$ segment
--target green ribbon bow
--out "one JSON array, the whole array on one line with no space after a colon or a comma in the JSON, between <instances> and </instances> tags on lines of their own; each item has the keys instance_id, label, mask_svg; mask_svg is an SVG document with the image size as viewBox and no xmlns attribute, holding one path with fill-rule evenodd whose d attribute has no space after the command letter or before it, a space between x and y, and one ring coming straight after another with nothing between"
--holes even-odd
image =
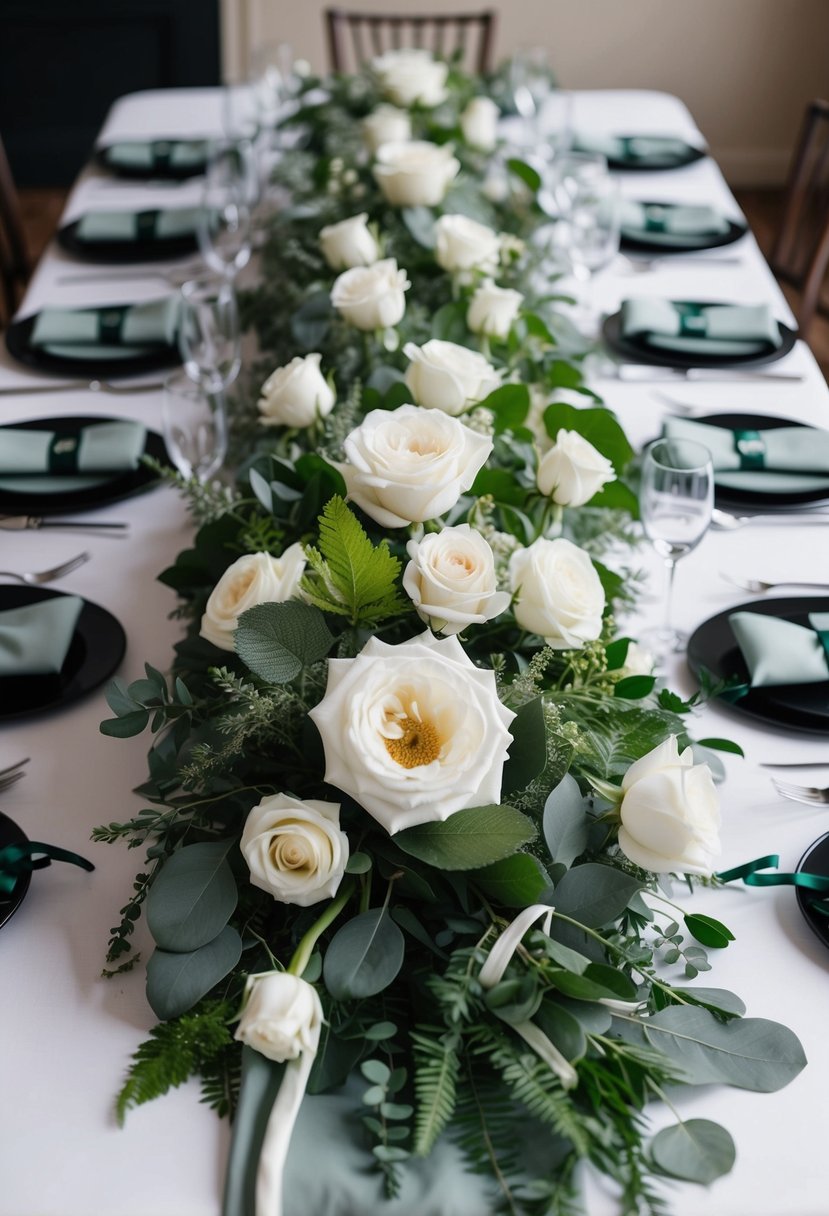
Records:
<instances>
[{"instance_id":1,"label":"green ribbon bow","mask_svg":"<svg viewBox=\"0 0 829 1216\"><path fill-rule=\"evenodd\" d=\"M823 915L829 916L829 899L817 897L829 894L829 876L801 872L789 873L776 871L779 864L779 855L771 854L714 875L723 883L741 879L745 885L758 887L785 886L794 886L814 892L815 896L810 905Z\"/></svg>"},{"instance_id":2,"label":"green ribbon bow","mask_svg":"<svg viewBox=\"0 0 829 1216\"><path fill-rule=\"evenodd\" d=\"M0 898L11 896L20 878L25 874L49 866L53 860L70 863L90 872L95 868L92 863L73 852L44 843L31 841L24 844L12 844L0 849Z\"/></svg>"}]
</instances>

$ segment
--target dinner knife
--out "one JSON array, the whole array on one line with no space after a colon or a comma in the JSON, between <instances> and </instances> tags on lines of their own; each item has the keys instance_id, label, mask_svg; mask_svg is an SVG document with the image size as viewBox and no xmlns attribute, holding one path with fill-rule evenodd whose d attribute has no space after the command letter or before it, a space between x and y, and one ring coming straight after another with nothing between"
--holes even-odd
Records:
<instances>
[{"instance_id":1,"label":"dinner knife","mask_svg":"<svg viewBox=\"0 0 829 1216\"><path fill-rule=\"evenodd\" d=\"M77 520L62 520L47 518L40 516L18 515L20 516L0 516L0 529L7 530L20 530L50 528L56 528L76 530L101 530L115 534L125 534L129 527L128 523L120 522L90 521Z\"/></svg>"},{"instance_id":2,"label":"dinner knife","mask_svg":"<svg viewBox=\"0 0 829 1216\"><path fill-rule=\"evenodd\" d=\"M730 369L706 368L673 369L652 367L648 365L634 364L620 364L615 370L616 377L621 381L635 383L650 383L686 381L721 382L745 381L750 382L801 382L806 378L803 374L773 371L757 371Z\"/></svg>"},{"instance_id":3,"label":"dinner knife","mask_svg":"<svg viewBox=\"0 0 829 1216\"><path fill-rule=\"evenodd\" d=\"M161 390L164 386L164 381L156 381L139 384L123 385L111 385L104 381L93 379L40 385L0 386L0 396L9 396L59 393L84 390L121 395Z\"/></svg>"}]
</instances>

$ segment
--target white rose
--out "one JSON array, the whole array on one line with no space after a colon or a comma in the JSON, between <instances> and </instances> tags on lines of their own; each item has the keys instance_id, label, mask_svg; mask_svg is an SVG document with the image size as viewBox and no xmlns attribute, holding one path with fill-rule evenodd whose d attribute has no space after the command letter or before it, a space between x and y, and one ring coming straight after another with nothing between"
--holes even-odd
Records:
<instances>
[{"instance_id":1,"label":"white rose","mask_svg":"<svg viewBox=\"0 0 829 1216\"><path fill-rule=\"evenodd\" d=\"M306 561L302 544L294 543L278 559L265 552L244 555L236 560L224 573L209 597L201 623L200 635L223 650L234 651L234 636L239 616L252 607L265 602L283 602L297 595Z\"/></svg>"},{"instance_id":2,"label":"white rose","mask_svg":"<svg viewBox=\"0 0 829 1216\"><path fill-rule=\"evenodd\" d=\"M481 401L501 385L500 375L482 355L457 344L433 338L420 347L410 342L404 346L404 354L411 361L405 375L405 381L417 404L427 408L439 409L456 417L471 405Z\"/></svg>"},{"instance_id":3,"label":"white rose","mask_svg":"<svg viewBox=\"0 0 829 1216\"><path fill-rule=\"evenodd\" d=\"M493 99L481 96L472 98L460 115L460 123L464 138L470 146L486 151L492 150L496 144L499 109Z\"/></svg>"},{"instance_id":4,"label":"white rose","mask_svg":"<svg viewBox=\"0 0 829 1216\"><path fill-rule=\"evenodd\" d=\"M383 144L377 151L373 174L386 200L393 206L409 207L418 206L434 207L442 201L450 184L460 170L460 162L454 157L452 145L439 145L425 141Z\"/></svg>"},{"instance_id":5,"label":"white rose","mask_svg":"<svg viewBox=\"0 0 829 1216\"><path fill-rule=\"evenodd\" d=\"M539 462L537 473L537 485L541 494L551 498L553 502L562 506L576 507L586 503L607 483L617 478L611 462L598 451L593 445L577 432L560 429L557 434L554 445L544 454Z\"/></svg>"},{"instance_id":6,"label":"white rose","mask_svg":"<svg viewBox=\"0 0 829 1216\"><path fill-rule=\"evenodd\" d=\"M364 141L370 152L374 154L380 146L386 143L402 143L411 139L411 120L409 114L391 105L380 105L363 120L361 127Z\"/></svg>"},{"instance_id":7,"label":"white rose","mask_svg":"<svg viewBox=\"0 0 829 1216\"><path fill-rule=\"evenodd\" d=\"M390 51L374 59L371 66L385 95L395 104L408 107L417 104L428 107L436 106L448 97L445 85L448 72L448 64L435 60L430 52L424 49L402 49Z\"/></svg>"},{"instance_id":8,"label":"white rose","mask_svg":"<svg viewBox=\"0 0 829 1216\"><path fill-rule=\"evenodd\" d=\"M503 766L512 740L507 728L514 716L498 699L493 671L476 668L455 637L439 639L428 633L394 647L373 637L356 659L329 659L328 685L322 701L309 713L321 734L326 756L325 780L349 794L391 834L418 824L447 819L458 810L500 802Z\"/></svg>"},{"instance_id":9,"label":"white rose","mask_svg":"<svg viewBox=\"0 0 829 1216\"><path fill-rule=\"evenodd\" d=\"M274 370L263 385L258 405L261 423L266 426L306 427L329 414L335 402L335 394L320 370L321 356L318 352L302 357L296 357L288 364Z\"/></svg>"},{"instance_id":10,"label":"white rose","mask_svg":"<svg viewBox=\"0 0 829 1216\"><path fill-rule=\"evenodd\" d=\"M557 649L579 649L587 641L599 638L606 598L598 575L588 554L568 540L539 538L528 548L518 550L511 556L509 568L512 588L517 594L514 610L516 619L521 628L543 637L548 644Z\"/></svg>"},{"instance_id":11,"label":"white rose","mask_svg":"<svg viewBox=\"0 0 829 1216\"><path fill-rule=\"evenodd\" d=\"M674 872L710 875L720 851L719 830L720 818L718 797L708 765L694 764L690 746L679 754L676 737L672 735L632 765L624 776L621 787L623 794L620 811L619 845L630 860L645 869L658 873Z\"/></svg>"},{"instance_id":12,"label":"white rose","mask_svg":"<svg viewBox=\"0 0 829 1216\"><path fill-rule=\"evenodd\" d=\"M455 419L438 410L429 410L405 403L395 410L373 410L345 440L344 449L348 463L338 466L346 482L349 497L383 528L395 528L436 518L454 506L463 492L469 489L492 449L492 438L474 432Z\"/></svg>"},{"instance_id":13,"label":"white rose","mask_svg":"<svg viewBox=\"0 0 829 1216\"><path fill-rule=\"evenodd\" d=\"M517 317L523 300L522 294L516 290L501 288L490 280L486 280L472 295L466 319L470 331L502 339L506 338L513 323Z\"/></svg>"},{"instance_id":14,"label":"white rose","mask_svg":"<svg viewBox=\"0 0 829 1216\"><path fill-rule=\"evenodd\" d=\"M402 318L405 312L405 292L411 285L404 269L398 269L396 259L383 259L368 267L357 267L347 270L336 279L331 289L331 301L333 306L348 323L361 330L367 331L382 329L396 325Z\"/></svg>"},{"instance_id":15,"label":"white rose","mask_svg":"<svg viewBox=\"0 0 829 1216\"><path fill-rule=\"evenodd\" d=\"M322 228L320 232L320 243L323 254L329 266L338 271L358 266L370 266L378 260L379 252L377 241L367 226L368 213L363 213Z\"/></svg>"},{"instance_id":16,"label":"white rose","mask_svg":"<svg viewBox=\"0 0 829 1216\"><path fill-rule=\"evenodd\" d=\"M434 230L436 239L435 254L438 265L450 272L477 270L492 274L498 269L501 247L501 238L497 232L483 224L461 214L449 214L441 217L436 221Z\"/></svg>"},{"instance_id":17,"label":"white rose","mask_svg":"<svg viewBox=\"0 0 829 1216\"><path fill-rule=\"evenodd\" d=\"M280 902L306 907L332 897L338 889L349 855L349 840L339 827L339 804L321 801L302 801L285 794L277 794L265 798L250 811L242 833L240 848L249 868L253 885L269 893Z\"/></svg>"},{"instance_id":18,"label":"white rose","mask_svg":"<svg viewBox=\"0 0 829 1216\"><path fill-rule=\"evenodd\" d=\"M273 972L249 976L246 987L246 1002L234 1037L274 1061L281 1062L296 1060L305 1053L315 1054L324 1017L322 1007L316 989L306 981L288 972Z\"/></svg>"},{"instance_id":19,"label":"white rose","mask_svg":"<svg viewBox=\"0 0 829 1216\"><path fill-rule=\"evenodd\" d=\"M497 592L494 558L491 548L482 535L465 524L428 534L421 541L409 540L407 550L410 560L404 572L403 586L421 618L429 623L436 632L446 635L457 634L469 624L486 622L507 609L511 597L507 592Z\"/></svg>"},{"instance_id":20,"label":"white rose","mask_svg":"<svg viewBox=\"0 0 829 1216\"><path fill-rule=\"evenodd\" d=\"M644 675L648 676L653 674L655 662L654 655L635 641L630 641L627 650L624 664L620 673L625 677Z\"/></svg>"}]
</instances>

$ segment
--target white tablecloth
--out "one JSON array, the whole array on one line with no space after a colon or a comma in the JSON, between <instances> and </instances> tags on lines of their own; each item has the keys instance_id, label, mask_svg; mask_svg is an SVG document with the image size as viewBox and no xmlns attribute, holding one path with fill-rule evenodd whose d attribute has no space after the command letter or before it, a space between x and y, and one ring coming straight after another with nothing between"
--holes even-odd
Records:
<instances>
[{"instance_id":1,"label":"white tablecloth","mask_svg":"<svg viewBox=\"0 0 829 1216\"><path fill-rule=\"evenodd\" d=\"M0 733L0 768L25 755L33 757L27 775L0 803L31 837L78 851L96 862L94 875L61 864L33 876L30 893L0 936L3 1101L0 1105L0 1216L217 1216L228 1133L189 1085L129 1115L125 1130L116 1128L112 1103L130 1056L155 1021L143 996L143 968L109 981L99 978L109 931L143 857L139 851L89 842L92 825L128 817L143 805L129 790L145 777L146 737L120 742L100 736L97 723L109 713L101 690L67 712L3 727ZM826 1023L829 955L802 920L791 888L754 891L736 887L693 895L693 907L726 921L738 939L724 952L711 952L715 967L704 982L739 992L752 1016L774 1018L792 1027L805 1045L810 1066L779 1094L759 1095L718 1088L701 1089L682 1101L682 1114L717 1119L732 1131L738 1147L736 1169L707 1192L680 1186L671 1195L677 1216L777 1216L784 1209L800 1216L826 1216L827 1206L824 1132L829 1051ZM130 521L129 540L46 532L0 533L0 568L41 569L86 547L93 560L59 584L104 606L122 622L130 639L120 678L138 678L145 660L165 670L181 626L167 619L176 597L154 580L192 535L182 505L169 489L97 511L95 518ZM745 748L747 760L728 758L723 804L723 867L779 851L783 870L793 868L806 847L829 827L827 811L782 801L757 761L827 760L827 770L804 770L803 778L829 778L827 742L758 726L716 705L704 711L693 733L734 737ZM758 525L730 534L712 532L677 569L676 623L687 628L747 598L721 578L720 570L766 578L801 577L829 580L829 529ZM665 407L657 391L718 409L773 412L811 423L829 425L828 389L808 349L801 343L777 368L803 376L795 383L634 384L608 379L595 384L637 445L656 435ZM622 258L599 276L596 289L607 312L631 294L773 303L781 321L792 318L752 237L724 251L741 259L738 266L696 267L687 262L637 275ZM103 129L101 140L124 136L197 136L222 130L218 90L185 90L135 94L116 103ZM575 125L583 130L668 133L698 139L699 133L679 100L657 92L603 91L575 95ZM117 267L108 283L62 285L59 276L85 269L51 246L34 276L21 316L48 304L117 302L161 295L165 284L150 280L119 285ZM129 416L160 429L160 393L121 398L73 394L0 398L2 421L76 413ZM710 202L737 215L733 197L711 160L669 173L624 175L621 189L632 198ZM87 172L66 209L71 216L88 205L154 204L149 188ZM643 550L653 595L643 603L636 623L657 619L662 601L661 567ZM4 354L0 358L0 388L39 380ZM671 686L690 693L695 685L678 657ZM602 1216L614 1206L597 1193L589 1210ZM149 954L145 929L136 935Z\"/></svg>"}]
</instances>

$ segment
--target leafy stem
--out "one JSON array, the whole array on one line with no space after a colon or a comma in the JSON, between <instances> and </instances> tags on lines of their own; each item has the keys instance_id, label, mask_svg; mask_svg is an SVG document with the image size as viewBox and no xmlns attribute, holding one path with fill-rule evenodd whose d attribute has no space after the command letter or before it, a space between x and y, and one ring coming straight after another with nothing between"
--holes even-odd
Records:
<instances>
[{"instance_id":1,"label":"leafy stem","mask_svg":"<svg viewBox=\"0 0 829 1216\"><path fill-rule=\"evenodd\" d=\"M330 926L347 904L355 889L353 881L347 880L343 884L339 894L315 923L311 927L302 938L287 968L288 973L300 977L309 963L315 944L324 931Z\"/></svg>"}]
</instances>

